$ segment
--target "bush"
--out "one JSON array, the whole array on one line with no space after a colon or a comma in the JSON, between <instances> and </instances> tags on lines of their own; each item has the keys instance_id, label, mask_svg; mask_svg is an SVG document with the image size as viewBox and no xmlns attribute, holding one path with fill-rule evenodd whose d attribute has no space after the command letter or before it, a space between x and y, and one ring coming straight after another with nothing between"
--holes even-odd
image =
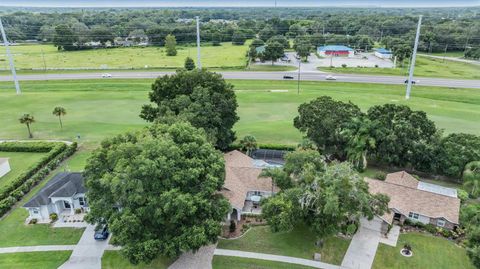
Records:
<instances>
[{"instance_id":1,"label":"bush","mask_svg":"<svg viewBox=\"0 0 480 269\"><path fill-rule=\"evenodd\" d=\"M441 228L439 230L439 235L440 233L443 237L448 238L452 237L453 235L453 233L449 230Z\"/></svg>"},{"instance_id":2,"label":"bush","mask_svg":"<svg viewBox=\"0 0 480 269\"><path fill-rule=\"evenodd\" d=\"M230 233L231 233L235 232L236 228L236 225L234 220L231 220L230 223L229 229Z\"/></svg>"},{"instance_id":3,"label":"bush","mask_svg":"<svg viewBox=\"0 0 480 269\"><path fill-rule=\"evenodd\" d=\"M36 218L32 218L29 222L29 224L37 224L38 220Z\"/></svg>"},{"instance_id":4,"label":"bush","mask_svg":"<svg viewBox=\"0 0 480 269\"><path fill-rule=\"evenodd\" d=\"M376 178L376 179L384 181L386 178L386 173L384 172L377 172L376 174L375 172L374 178Z\"/></svg>"},{"instance_id":5,"label":"bush","mask_svg":"<svg viewBox=\"0 0 480 269\"><path fill-rule=\"evenodd\" d=\"M346 68L348 66L345 64L340 65L343 67L341 68Z\"/></svg>"},{"instance_id":6,"label":"bush","mask_svg":"<svg viewBox=\"0 0 480 269\"><path fill-rule=\"evenodd\" d=\"M82 213L82 209L78 208L75 209L75 214L79 214Z\"/></svg>"},{"instance_id":7,"label":"bush","mask_svg":"<svg viewBox=\"0 0 480 269\"><path fill-rule=\"evenodd\" d=\"M437 231L437 227L436 227L432 224L428 224L424 226L425 230L430 233L433 234L435 234Z\"/></svg>"},{"instance_id":8,"label":"bush","mask_svg":"<svg viewBox=\"0 0 480 269\"><path fill-rule=\"evenodd\" d=\"M351 236L355 234L357 230L358 227L357 226L355 223L351 223L353 224L350 224L347 226L346 233L348 236Z\"/></svg>"},{"instance_id":9,"label":"bush","mask_svg":"<svg viewBox=\"0 0 480 269\"><path fill-rule=\"evenodd\" d=\"M58 215L55 213L51 213L49 216L51 221L54 222L58 220Z\"/></svg>"},{"instance_id":10,"label":"bush","mask_svg":"<svg viewBox=\"0 0 480 269\"><path fill-rule=\"evenodd\" d=\"M378 64L377 65L376 63L375 68L378 68Z\"/></svg>"},{"instance_id":11,"label":"bush","mask_svg":"<svg viewBox=\"0 0 480 269\"><path fill-rule=\"evenodd\" d=\"M458 198L462 201L460 202L463 203L469 199L469 195L468 192L462 189L457 189L457 194Z\"/></svg>"}]
</instances>

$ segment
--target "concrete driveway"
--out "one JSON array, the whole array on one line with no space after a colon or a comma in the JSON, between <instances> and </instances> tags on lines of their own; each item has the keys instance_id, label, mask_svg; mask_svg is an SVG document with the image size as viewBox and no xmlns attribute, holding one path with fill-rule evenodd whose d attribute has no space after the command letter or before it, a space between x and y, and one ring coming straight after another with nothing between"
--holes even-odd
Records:
<instances>
[{"instance_id":1,"label":"concrete driveway","mask_svg":"<svg viewBox=\"0 0 480 269\"><path fill-rule=\"evenodd\" d=\"M88 225L85 230L80 240L73 250L72 254L67 262L58 268L61 269L101 269L101 259L103 255L105 250L108 246L108 240L102 241L98 241L94 239L94 225Z\"/></svg>"},{"instance_id":2,"label":"concrete driveway","mask_svg":"<svg viewBox=\"0 0 480 269\"><path fill-rule=\"evenodd\" d=\"M377 249L379 243L382 236L380 230L382 220L376 217L371 221L364 219L361 220L361 224L356 234L354 235L347 251L342 262L342 267L354 269L370 269L373 263Z\"/></svg>"}]
</instances>

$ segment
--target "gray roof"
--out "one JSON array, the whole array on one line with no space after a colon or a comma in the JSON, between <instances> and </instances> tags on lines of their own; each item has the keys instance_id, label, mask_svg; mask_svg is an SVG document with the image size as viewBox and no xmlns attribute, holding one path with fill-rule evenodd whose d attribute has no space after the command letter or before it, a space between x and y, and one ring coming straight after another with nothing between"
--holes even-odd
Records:
<instances>
[{"instance_id":1,"label":"gray roof","mask_svg":"<svg viewBox=\"0 0 480 269\"><path fill-rule=\"evenodd\" d=\"M85 193L86 189L84 185L84 178L80 172L71 173L73 172L63 172L56 175L33 197L23 206L26 207L38 207L42 205L49 205L51 197L70 197L78 193Z\"/></svg>"}]
</instances>

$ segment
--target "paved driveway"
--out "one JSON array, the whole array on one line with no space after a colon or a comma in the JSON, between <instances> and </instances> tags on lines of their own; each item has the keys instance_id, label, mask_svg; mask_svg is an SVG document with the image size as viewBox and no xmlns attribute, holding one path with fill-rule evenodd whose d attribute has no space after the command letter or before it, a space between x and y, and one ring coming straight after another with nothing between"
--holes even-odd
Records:
<instances>
[{"instance_id":1,"label":"paved driveway","mask_svg":"<svg viewBox=\"0 0 480 269\"><path fill-rule=\"evenodd\" d=\"M190 251L181 255L173 264L168 267L168 269L212 269L212 261L214 253L216 246L216 244L213 245L205 246L201 248L195 253Z\"/></svg>"},{"instance_id":2,"label":"paved driveway","mask_svg":"<svg viewBox=\"0 0 480 269\"><path fill-rule=\"evenodd\" d=\"M342 262L342 267L353 269L370 269L373 263L378 245L380 241L381 237L380 226L381 228L381 220L376 217L371 221L368 221L364 219L361 220L361 224L359 229L355 235L354 235L347 251Z\"/></svg>"},{"instance_id":3,"label":"paved driveway","mask_svg":"<svg viewBox=\"0 0 480 269\"><path fill-rule=\"evenodd\" d=\"M69 260L59 267L59 269L101 269L101 259L105 250L108 246L108 240L102 241L96 241L94 238L94 225L88 225L85 230L80 240L73 250L72 254Z\"/></svg>"}]
</instances>

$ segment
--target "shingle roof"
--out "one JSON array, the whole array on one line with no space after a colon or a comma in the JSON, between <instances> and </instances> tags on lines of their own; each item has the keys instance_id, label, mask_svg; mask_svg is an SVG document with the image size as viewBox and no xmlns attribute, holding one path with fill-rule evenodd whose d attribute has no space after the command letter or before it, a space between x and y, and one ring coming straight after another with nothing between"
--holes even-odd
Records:
<instances>
[{"instance_id":1,"label":"shingle roof","mask_svg":"<svg viewBox=\"0 0 480 269\"><path fill-rule=\"evenodd\" d=\"M84 185L84 180L82 174L78 172L73 173L67 172L63 172L56 175L34 196L23 206L26 207L38 207L42 205L49 205L51 197L70 197L77 193L85 193L86 189Z\"/></svg>"},{"instance_id":2,"label":"shingle roof","mask_svg":"<svg viewBox=\"0 0 480 269\"><path fill-rule=\"evenodd\" d=\"M412 180L405 180L406 176L400 178L397 174L389 177L389 181L383 181L367 178L365 179L369 185L369 191L372 193L382 193L387 195L390 197L389 208L397 210L402 214L408 216L409 212L414 212L432 218L443 218L454 224L459 224L459 218L460 200L457 198L434 193L418 189L412 186ZM391 223L393 219L393 213L391 212L385 214L382 218L387 222ZM399 181L395 183L394 179L398 179Z\"/></svg>"},{"instance_id":3,"label":"shingle roof","mask_svg":"<svg viewBox=\"0 0 480 269\"><path fill-rule=\"evenodd\" d=\"M248 191L272 191L272 178L258 178L263 169L254 167L254 160L240 151L235 150L230 152L229 152L224 155L226 168L226 174L224 186L221 192L229 201L233 207L235 207L241 210L243 207ZM278 187L274 187L274 191L278 191Z\"/></svg>"},{"instance_id":4,"label":"shingle roof","mask_svg":"<svg viewBox=\"0 0 480 269\"><path fill-rule=\"evenodd\" d=\"M412 188L417 189L419 181L411 175L408 173L404 171L401 171L393 173L387 174L386 179L385 177L385 182L392 183Z\"/></svg>"}]
</instances>

